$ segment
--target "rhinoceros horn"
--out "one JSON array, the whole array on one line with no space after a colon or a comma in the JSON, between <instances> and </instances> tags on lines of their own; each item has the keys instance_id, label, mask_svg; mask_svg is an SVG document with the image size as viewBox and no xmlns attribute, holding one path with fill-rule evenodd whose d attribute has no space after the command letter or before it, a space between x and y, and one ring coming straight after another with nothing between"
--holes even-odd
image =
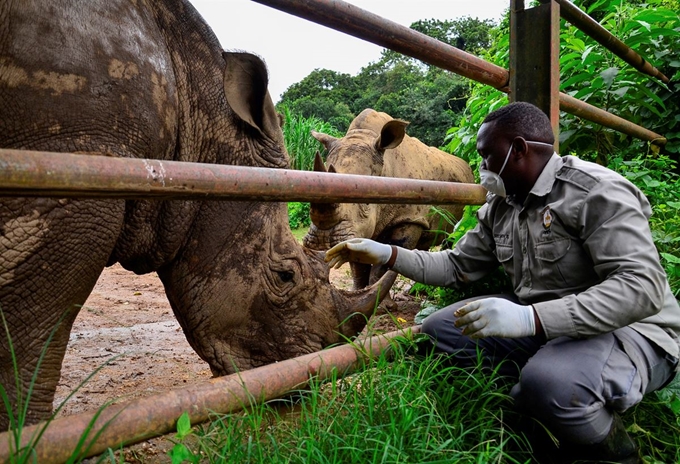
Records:
<instances>
[{"instance_id":1,"label":"rhinoceros horn","mask_svg":"<svg viewBox=\"0 0 680 464\"><path fill-rule=\"evenodd\" d=\"M322 229L331 227L338 222L337 211L339 204L337 203L310 203L310 216L314 224ZM314 171L319 172L335 172L335 168L331 165L328 170L327 170L318 150L315 155L314 164Z\"/></svg>"},{"instance_id":2,"label":"rhinoceros horn","mask_svg":"<svg viewBox=\"0 0 680 464\"><path fill-rule=\"evenodd\" d=\"M319 172L327 172L324 162L321 156L319 151L317 150L315 154L313 169L314 171Z\"/></svg>"},{"instance_id":3,"label":"rhinoceros horn","mask_svg":"<svg viewBox=\"0 0 680 464\"><path fill-rule=\"evenodd\" d=\"M335 302L341 322L340 331L343 335L350 337L359 333L365 326L368 319L381 301L387 296L398 274L390 270L383 275L379 281L369 287L358 290L349 291L345 290L339 290L340 294Z\"/></svg>"}]
</instances>

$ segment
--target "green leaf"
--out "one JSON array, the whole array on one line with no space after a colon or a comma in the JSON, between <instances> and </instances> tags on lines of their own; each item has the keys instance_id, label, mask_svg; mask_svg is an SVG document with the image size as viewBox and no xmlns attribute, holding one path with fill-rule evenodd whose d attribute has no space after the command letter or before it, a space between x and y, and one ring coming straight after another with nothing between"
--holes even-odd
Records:
<instances>
[{"instance_id":1,"label":"green leaf","mask_svg":"<svg viewBox=\"0 0 680 464\"><path fill-rule=\"evenodd\" d=\"M194 456L192 452L183 444L177 443L168 453L171 459L172 464L181 464L185 461L194 461Z\"/></svg>"},{"instance_id":2,"label":"green leaf","mask_svg":"<svg viewBox=\"0 0 680 464\"><path fill-rule=\"evenodd\" d=\"M189 416L187 412L184 412L180 417L177 422L177 438L181 440L191 433L191 425Z\"/></svg>"},{"instance_id":3,"label":"green leaf","mask_svg":"<svg viewBox=\"0 0 680 464\"><path fill-rule=\"evenodd\" d=\"M602 78L604 82L608 87L611 86L619 72L619 69L615 67L611 67L601 72L600 75Z\"/></svg>"},{"instance_id":4,"label":"green leaf","mask_svg":"<svg viewBox=\"0 0 680 464\"><path fill-rule=\"evenodd\" d=\"M667 253L663 253L663 252L659 254L667 261L674 264L680 264L680 258L674 255Z\"/></svg>"},{"instance_id":5,"label":"green leaf","mask_svg":"<svg viewBox=\"0 0 680 464\"><path fill-rule=\"evenodd\" d=\"M571 77L562 83L563 88L566 88L575 84L592 79L592 76L588 73L580 73Z\"/></svg>"},{"instance_id":6,"label":"green leaf","mask_svg":"<svg viewBox=\"0 0 680 464\"><path fill-rule=\"evenodd\" d=\"M630 87L626 86L616 90L610 91L614 94L620 97L624 97Z\"/></svg>"}]
</instances>

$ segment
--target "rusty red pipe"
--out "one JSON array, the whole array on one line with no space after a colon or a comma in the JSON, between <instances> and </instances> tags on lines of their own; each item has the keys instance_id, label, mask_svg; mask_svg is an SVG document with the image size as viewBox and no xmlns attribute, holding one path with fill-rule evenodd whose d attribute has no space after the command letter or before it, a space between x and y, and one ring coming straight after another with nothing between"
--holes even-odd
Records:
<instances>
[{"instance_id":1,"label":"rusty red pipe","mask_svg":"<svg viewBox=\"0 0 680 464\"><path fill-rule=\"evenodd\" d=\"M376 336L355 344L347 344L208 381L185 389L175 390L122 404L104 407L99 415L95 412L60 418L48 424L43 423L24 428L21 437L21 446L25 446L41 427L46 427L41 439L35 446L35 460L42 464L63 463L72 455L82 437L86 435L84 443L90 448L81 457L87 457L99 454L110 448L125 446L175 431L178 417L185 412L189 414L192 424L206 422L212 414L225 414L238 411L250 405L281 397L290 392L306 387L311 378L326 380L336 374L340 377L353 372L360 368L368 358L376 356L393 343L396 337L410 337L420 331L420 325ZM0 463L11 462L14 439L10 431L0 434Z\"/></svg>"},{"instance_id":2,"label":"rusty red pipe","mask_svg":"<svg viewBox=\"0 0 680 464\"><path fill-rule=\"evenodd\" d=\"M650 76L658 79L668 85L671 80L636 52L622 41L609 32L590 16L581 10L569 0L555 0L560 6L560 13L561 17L568 21L606 48L639 71ZM548 3L552 0L539 0L543 3Z\"/></svg>"},{"instance_id":3,"label":"rusty red pipe","mask_svg":"<svg viewBox=\"0 0 680 464\"><path fill-rule=\"evenodd\" d=\"M666 144L667 140L666 138L656 133L594 106L585 104L581 101L564 93L560 93L560 109L568 113L618 131L649 142L656 145L662 146Z\"/></svg>"},{"instance_id":4,"label":"rusty red pipe","mask_svg":"<svg viewBox=\"0 0 680 464\"><path fill-rule=\"evenodd\" d=\"M509 83L509 74L505 69L426 35L340 0L254 0L254 1L342 32L378 45L421 60L427 63L499 89L507 90ZM456 7L452 2L452 9Z\"/></svg>"},{"instance_id":5,"label":"rusty red pipe","mask_svg":"<svg viewBox=\"0 0 680 464\"><path fill-rule=\"evenodd\" d=\"M340 0L253 0L253 1L308 20L384 47L493 87L507 93L509 92L509 72L503 68L411 29ZM624 119L560 92L560 109L566 112L658 145L663 145L667 142L664 137Z\"/></svg>"},{"instance_id":6,"label":"rusty red pipe","mask_svg":"<svg viewBox=\"0 0 680 464\"><path fill-rule=\"evenodd\" d=\"M0 149L0 196L35 196L105 198L208 199L260 201L303 201L321 203L356 202L416 204L484 204L486 189L476 184L472 184L302 171L295 170L142 159L133 159L77 154Z\"/></svg>"}]
</instances>

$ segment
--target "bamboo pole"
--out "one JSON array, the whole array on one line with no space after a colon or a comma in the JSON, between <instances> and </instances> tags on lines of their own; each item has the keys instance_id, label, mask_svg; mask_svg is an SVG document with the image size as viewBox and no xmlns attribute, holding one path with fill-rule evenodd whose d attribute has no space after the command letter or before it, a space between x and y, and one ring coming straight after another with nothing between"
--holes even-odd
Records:
<instances>
[{"instance_id":1,"label":"bamboo pole","mask_svg":"<svg viewBox=\"0 0 680 464\"><path fill-rule=\"evenodd\" d=\"M283 169L111 157L91 155L0 149L0 196L40 196L90 198L135 198L264 201L303 201L321 203L349 202L407 204L484 204L486 191L481 185L449 182L303 171Z\"/></svg>"},{"instance_id":2,"label":"bamboo pole","mask_svg":"<svg viewBox=\"0 0 680 464\"><path fill-rule=\"evenodd\" d=\"M288 393L307 387L311 378L326 380L335 375L342 376L356 371L370 358L378 355L394 342L396 337L409 337L420 332L420 325L370 338L355 344L347 344L223 377L217 378L183 389L175 390L122 404L103 407L100 411L65 417L23 428L20 439L21 447L26 446L37 433L44 428L41 439L34 446L35 462L42 464L54 464L66 462L76 450L82 451L80 458L98 455L107 449L130 445L154 437L173 432L178 419L184 412L188 412L192 424L206 422L213 414L225 414L238 411L246 407L283 396ZM0 433L0 463L12 462L15 438L11 432Z\"/></svg>"}]
</instances>

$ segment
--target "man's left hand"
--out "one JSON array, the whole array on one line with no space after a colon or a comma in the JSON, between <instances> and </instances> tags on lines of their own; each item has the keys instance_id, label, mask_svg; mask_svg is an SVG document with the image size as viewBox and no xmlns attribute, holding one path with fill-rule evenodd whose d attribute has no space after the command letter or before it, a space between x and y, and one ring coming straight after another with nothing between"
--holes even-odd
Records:
<instances>
[{"instance_id":1,"label":"man's left hand","mask_svg":"<svg viewBox=\"0 0 680 464\"><path fill-rule=\"evenodd\" d=\"M472 338L496 337L515 338L535 335L536 331L533 306L519 305L503 298L487 298L474 301L458 309L454 314L458 318L455 322L455 326L462 329L462 333Z\"/></svg>"}]
</instances>

